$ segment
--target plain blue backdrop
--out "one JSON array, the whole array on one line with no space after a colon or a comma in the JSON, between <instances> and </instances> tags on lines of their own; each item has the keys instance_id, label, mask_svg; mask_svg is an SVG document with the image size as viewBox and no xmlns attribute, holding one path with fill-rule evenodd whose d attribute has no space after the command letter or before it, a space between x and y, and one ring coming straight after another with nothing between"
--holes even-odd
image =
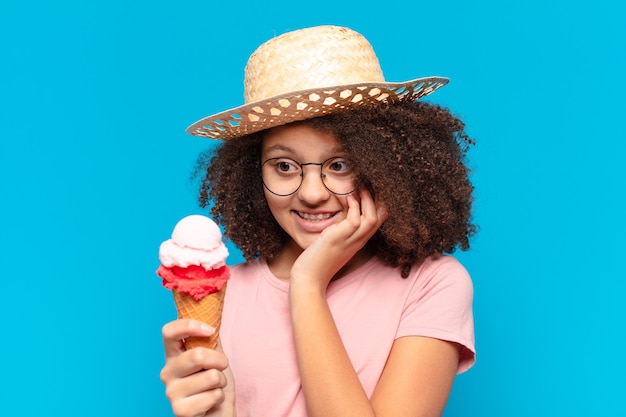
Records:
<instances>
[{"instance_id":1,"label":"plain blue backdrop","mask_svg":"<svg viewBox=\"0 0 626 417\"><path fill-rule=\"evenodd\" d=\"M185 134L184 128L196 119L242 103L243 67L250 53L262 42L285 31L318 24L346 25L362 33L373 43L388 81L400 81L427 75L448 75L452 82L428 99L446 106L463 118L478 144L470 153L476 192L475 221L482 227L469 252L458 254L474 278L478 362L473 369L457 378L445 417L491 417L623 415L624 332L626 288L622 246L626 235L624 194L626 33L620 1L472 1L300 2L123 1L17 0L0 4L0 334L0 416L172 416L158 373L164 361L159 328L175 316L173 301L156 276L158 246L179 218L200 211L190 176L196 156L213 142ZM241 259L232 247L231 264Z\"/></svg>"}]
</instances>

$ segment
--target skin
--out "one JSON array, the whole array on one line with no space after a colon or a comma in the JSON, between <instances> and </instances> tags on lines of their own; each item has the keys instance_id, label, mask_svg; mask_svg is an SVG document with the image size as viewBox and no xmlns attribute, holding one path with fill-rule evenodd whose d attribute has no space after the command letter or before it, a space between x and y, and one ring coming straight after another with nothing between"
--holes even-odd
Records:
<instances>
[{"instance_id":1,"label":"skin","mask_svg":"<svg viewBox=\"0 0 626 417\"><path fill-rule=\"evenodd\" d=\"M291 239L282 252L267 262L276 277L290 283L289 297L296 353L309 417L358 416L364 417L441 416L448 398L456 372L460 351L456 344L425 337L403 337L395 341L380 380L371 398L367 397L353 368L333 320L326 298L326 290L330 282L359 267L372 256L365 245L388 216L384 204L375 201L366 189L345 196L334 195L323 186L317 166L306 166L301 188L291 196L276 196L265 190L265 196L272 214ZM185 352L182 341L185 337L208 335L214 330L193 320L177 320L162 327L167 362L160 374L177 417L200 416L234 416L234 383L227 359L219 346L217 350L197 348ZM331 134L319 132L304 124L270 129L263 140L262 158L289 157L301 162L319 162L341 153L336 140ZM311 219L310 215L322 216L323 220Z\"/></svg>"}]
</instances>

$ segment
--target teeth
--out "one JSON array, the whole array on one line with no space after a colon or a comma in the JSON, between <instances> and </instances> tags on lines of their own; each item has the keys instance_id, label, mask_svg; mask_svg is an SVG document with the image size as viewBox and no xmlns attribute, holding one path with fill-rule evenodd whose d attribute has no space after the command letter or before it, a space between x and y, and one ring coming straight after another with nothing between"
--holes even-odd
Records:
<instances>
[{"instance_id":1,"label":"teeth","mask_svg":"<svg viewBox=\"0 0 626 417\"><path fill-rule=\"evenodd\" d=\"M330 218L334 214L328 213L330 214L320 214L312 215L314 214L303 213L299 212L298 214L303 218L309 220L317 221L324 220Z\"/></svg>"}]
</instances>

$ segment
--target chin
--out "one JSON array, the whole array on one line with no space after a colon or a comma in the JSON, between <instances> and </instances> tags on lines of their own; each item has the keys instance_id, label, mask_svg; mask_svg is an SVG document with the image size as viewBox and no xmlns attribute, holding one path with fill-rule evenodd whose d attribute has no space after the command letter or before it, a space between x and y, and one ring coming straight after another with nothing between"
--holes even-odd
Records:
<instances>
[{"instance_id":1,"label":"chin","mask_svg":"<svg viewBox=\"0 0 626 417\"><path fill-rule=\"evenodd\" d=\"M317 236L312 236L310 237L296 237L295 240L292 236L290 246L294 249L298 251L302 251L308 248L317 238Z\"/></svg>"}]
</instances>

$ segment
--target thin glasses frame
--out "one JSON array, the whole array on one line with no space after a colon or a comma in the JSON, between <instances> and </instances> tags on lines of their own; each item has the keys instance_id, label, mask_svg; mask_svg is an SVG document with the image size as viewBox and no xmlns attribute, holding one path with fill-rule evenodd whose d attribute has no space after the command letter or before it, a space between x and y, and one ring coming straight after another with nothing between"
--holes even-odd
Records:
<instances>
[{"instance_id":1,"label":"thin glasses frame","mask_svg":"<svg viewBox=\"0 0 626 417\"><path fill-rule=\"evenodd\" d=\"M263 184L266 190L275 195L284 197L292 195L298 192L302 185L304 178L304 166L315 165L320 167L320 177L325 188L333 194L341 196L353 193L356 189L356 187L352 187L349 192L335 192L327 185L325 179L327 176L324 172L324 168L327 164L330 166L329 162L336 160L344 161L351 165L351 161L347 158L342 156L333 156L319 163L313 162L301 163L291 158L283 157L270 158L264 161L261 165L261 175ZM300 181L295 190L287 194L278 193L269 188L263 175L265 164L278 160L283 160L293 162L296 167L297 165L300 169L299 175ZM354 174L352 174L352 180L354 186Z\"/></svg>"}]
</instances>

